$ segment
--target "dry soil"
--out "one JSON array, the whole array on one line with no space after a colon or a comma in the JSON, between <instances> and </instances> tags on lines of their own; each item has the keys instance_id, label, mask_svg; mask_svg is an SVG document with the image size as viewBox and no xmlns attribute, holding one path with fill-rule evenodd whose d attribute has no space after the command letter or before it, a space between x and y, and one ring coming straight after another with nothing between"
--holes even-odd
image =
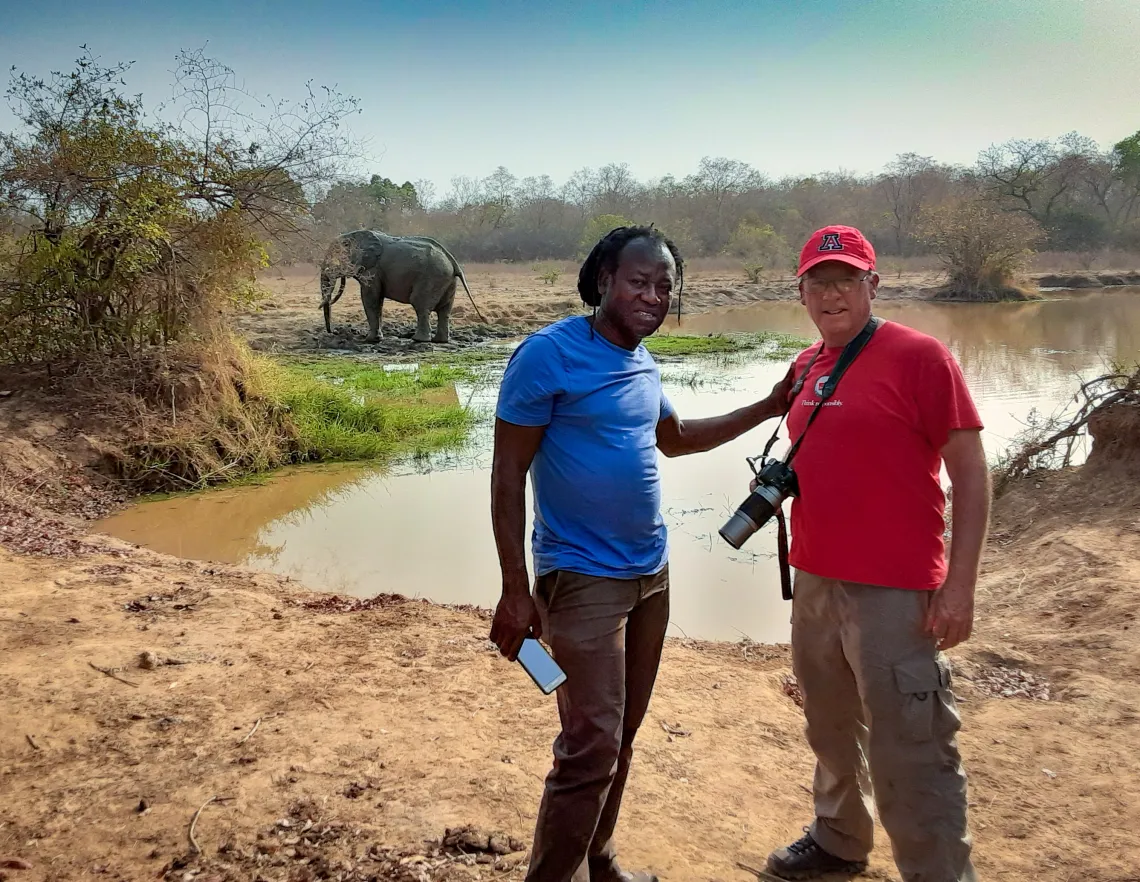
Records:
<instances>
[{"instance_id":1,"label":"dry soil","mask_svg":"<svg viewBox=\"0 0 1140 882\"><path fill-rule=\"evenodd\" d=\"M382 595L369 603L312 592L275 576L158 555L106 537L84 537L81 518L104 511L115 495L81 467L88 441L55 418L35 420L33 402L0 399L0 586L0 879L35 880L520 879L557 724L554 703L488 644L488 613ZM964 721L962 734L980 879L996 882L1137 882L1140 878L1140 487L1136 444L1116 444L1114 460L1023 481L997 503L979 589L976 632L952 657ZM668 882L749 879L770 849L796 837L810 818L810 761L786 647L670 640L635 760L619 831L623 863L652 869ZM503 281L503 293L483 300L486 318L524 325L578 308L570 293ZM245 321L251 334L306 335L319 320L309 283L296 274L275 295L279 307ZM898 879L881 829L868 877ZM718 303L716 280L696 280L688 304Z\"/></svg>"}]
</instances>

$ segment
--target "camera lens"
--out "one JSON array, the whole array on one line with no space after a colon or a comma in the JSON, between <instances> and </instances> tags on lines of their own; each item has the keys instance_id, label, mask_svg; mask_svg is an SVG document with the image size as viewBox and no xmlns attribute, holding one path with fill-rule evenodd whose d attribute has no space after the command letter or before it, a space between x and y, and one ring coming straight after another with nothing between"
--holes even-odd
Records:
<instances>
[{"instance_id":1,"label":"camera lens","mask_svg":"<svg viewBox=\"0 0 1140 882\"><path fill-rule=\"evenodd\" d=\"M759 530L773 515L784 497L774 488L760 484L743 502L718 532L724 540L736 549L740 549L750 536Z\"/></svg>"}]
</instances>

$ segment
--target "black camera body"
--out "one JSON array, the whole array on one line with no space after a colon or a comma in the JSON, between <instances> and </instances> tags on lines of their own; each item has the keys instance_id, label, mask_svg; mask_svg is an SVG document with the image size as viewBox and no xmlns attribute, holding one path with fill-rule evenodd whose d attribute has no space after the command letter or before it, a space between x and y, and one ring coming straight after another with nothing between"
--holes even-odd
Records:
<instances>
[{"instance_id":1,"label":"black camera body","mask_svg":"<svg viewBox=\"0 0 1140 882\"><path fill-rule=\"evenodd\" d=\"M719 530L720 536L738 551L748 539L765 525L777 512L786 498L799 495L798 479L790 465L776 458L767 459L756 475L757 486L739 506L730 518Z\"/></svg>"}]
</instances>

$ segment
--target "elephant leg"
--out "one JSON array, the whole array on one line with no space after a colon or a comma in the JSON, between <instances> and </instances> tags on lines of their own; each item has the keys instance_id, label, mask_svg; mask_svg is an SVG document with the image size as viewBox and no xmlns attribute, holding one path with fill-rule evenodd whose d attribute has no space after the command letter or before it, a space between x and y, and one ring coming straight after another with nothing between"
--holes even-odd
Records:
<instances>
[{"instance_id":1,"label":"elephant leg","mask_svg":"<svg viewBox=\"0 0 1140 882\"><path fill-rule=\"evenodd\" d=\"M449 321L455 297L457 282L453 277L451 282L436 308L437 325L433 343L449 343Z\"/></svg>"},{"instance_id":2,"label":"elephant leg","mask_svg":"<svg viewBox=\"0 0 1140 882\"><path fill-rule=\"evenodd\" d=\"M367 290L362 289L362 301L368 322L369 332L364 342L371 343L379 342L381 334L381 321L382 315L383 293L378 285L370 285Z\"/></svg>"},{"instance_id":3,"label":"elephant leg","mask_svg":"<svg viewBox=\"0 0 1140 882\"><path fill-rule=\"evenodd\" d=\"M430 319L430 308L425 306L414 306L417 316L417 323L415 333L413 338L415 342L430 342L431 338Z\"/></svg>"},{"instance_id":4,"label":"elephant leg","mask_svg":"<svg viewBox=\"0 0 1140 882\"><path fill-rule=\"evenodd\" d=\"M436 294L438 284L422 277L415 281L409 293L407 301L415 311L417 318L416 328L413 338L414 342L421 343L431 342L430 312L435 308L438 301Z\"/></svg>"}]
</instances>

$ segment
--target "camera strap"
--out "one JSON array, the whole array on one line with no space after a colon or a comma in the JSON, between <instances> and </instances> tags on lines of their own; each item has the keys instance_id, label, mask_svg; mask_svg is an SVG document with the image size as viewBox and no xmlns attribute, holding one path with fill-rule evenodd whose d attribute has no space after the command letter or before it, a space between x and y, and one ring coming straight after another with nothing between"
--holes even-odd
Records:
<instances>
[{"instance_id":1,"label":"camera strap","mask_svg":"<svg viewBox=\"0 0 1140 882\"><path fill-rule=\"evenodd\" d=\"M800 446L808 430L822 409L825 403L833 394L842 376L882 323L882 319L872 316L859 334L846 345L821 390L818 400L813 408L803 431L794 443L783 461L789 465ZM822 342L792 391L793 397L802 390L803 383L814 362L824 347Z\"/></svg>"},{"instance_id":2,"label":"camera strap","mask_svg":"<svg viewBox=\"0 0 1140 882\"><path fill-rule=\"evenodd\" d=\"M872 316L858 335L845 346L833 370L822 387L819 399L814 406L803 431L793 444L783 462L789 464L800 446L807 431L827 400L831 397L840 379L874 333L882 323L882 319ZM792 600L793 596L790 569L788 535L786 520L782 505L775 512L778 528L777 545L781 584L781 593L784 600ZM794 384L790 394L793 400L800 392L812 367L824 348L822 340L819 346ZM780 422L766 446L762 455L766 458L777 437L784 418Z\"/></svg>"}]
</instances>

